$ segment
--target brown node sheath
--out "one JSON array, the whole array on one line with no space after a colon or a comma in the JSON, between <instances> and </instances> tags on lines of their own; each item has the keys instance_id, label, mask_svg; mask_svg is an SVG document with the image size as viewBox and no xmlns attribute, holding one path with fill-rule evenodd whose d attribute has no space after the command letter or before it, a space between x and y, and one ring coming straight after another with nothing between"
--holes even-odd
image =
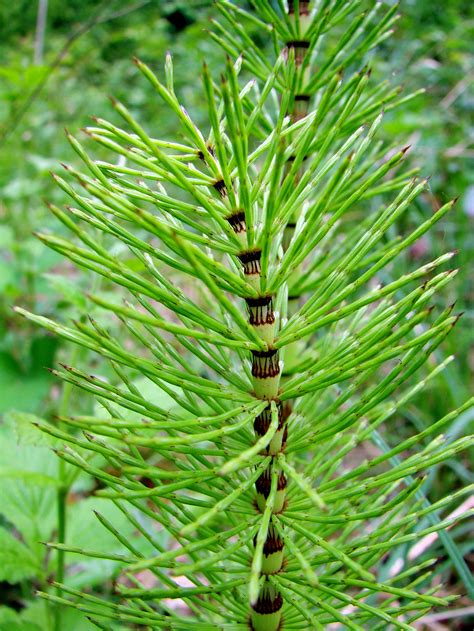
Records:
<instances>
[{"instance_id":1,"label":"brown node sheath","mask_svg":"<svg viewBox=\"0 0 474 631\"><path fill-rule=\"evenodd\" d=\"M263 554L267 557L277 552L281 552L284 548L284 542L276 535L269 533L263 547ZM254 540L254 545L255 547L257 538L255 535Z\"/></svg>"},{"instance_id":2,"label":"brown node sheath","mask_svg":"<svg viewBox=\"0 0 474 631\"><path fill-rule=\"evenodd\" d=\"M249 313L249 323L253 326L260 326L268 324L273 324L275 321L275 316L273 311L272 296L262 296L257 298L247 298L246 301Z\"/></svg>"},{"instance_id":3,"label":"brown node sheath","mask_svg":"<svg viewBox=\"0 0 474 631\"><path fill-rule=\"evenodd\" d=\"M200 150L198 150L197 153L198 158L203 161L205 162L206 161L204 152ZM214 151L211 145L209 145L208 144L207 149L209 153L212 157L215 157Z\"/></svg>"},{"instance_id":4,"label":"brown node sheath","mask_svg":"<svg viewBox=\"0 0 474 631\"><path fill-rule=\"evenodd\" d=\"M305 56L310 44L307 40L291 40L286 43L288 50L294 49L295 63L297 66L301 66L305 57Z\"/></svg>"},{"instance_id":5,"label":"brown node sheath","mask_svg":"<svg viewBox=\"0 0 474 631\"><path fill-rule=\"evenodd\" d=\"M266 434L270 426L271 422L271 406L269 405L254 419L254 430L258 436L262 436ZM279 420L278 427L279 431L282 427L285 419L283 417L283 407L281 401L276 401Z\"/></svg>"},{"instance_id":6,"label":"brown node sheath","mask_svg":"<svg viewBox=\"0 0 474 631\"><path fill-rule=\"evenodd\" d=\"M252 351L253 358L252 365L252 376L261 379L276 377L280 373L279 358L279 354L277 349L273 349L268 351Z\"/></svg>"},{"instance_id":7,"label":"brown node sheath","mask_svg":"<svg viewBox=\"0 0 474 631\"><path fill-rule=\"evenodd\" d=\"M267 557L277 552L281 552L284 548L284 543L282 539L275 535L271 535L269 534L265 543L263 547L263 554Z\"/></svg>"},{"instance_id":8,"label":"brown node sheath","mask_svg":"<svg viewBox=\"0 0 474 631\"><path fill-rule=\"evenodd\" d=\"M288 48L292 48L307 49L309 48L310 42L306 40L291 40L285 43Z\"/></svg>"},{"instance_id":9,"label":"brown node sheath","mask_svg":"<svg viewBox=\"0 0 474 631\"><path fill-rule=\"evenodd\" d=\"M266 498L269 496L271 488L271 470L269 466L257 480L255 484L256 489L258 493L262 495ZM287 485L287 479L284 473L280 472L278 477L277 490L281 491L285 489Z\"/></svg>"},{"instance_id":10,"label":"brown node sheath","mask_svg":"<svg viewBox=\"0 0 474 631\"><path fill-rule=\"evenodd\" d=\"M294 162L296 160L296 156L295 155L291 155L287 160L287 164L289 162ZM307 155L306 154L303 158L303 162L307 160L309 156Z\"/></svg>"},{"instance_id":11,"label":"brown node sheath","mask_svg":"<svg viewBox=\"0 0 474 631\"><path fill-rule=\"evenodd\" d=\"M299 0L299 16L308 16L310 12L310 0ZM295 14L295 0L288 0L288 14L291 16Z\"/></svg>"},{"instance_id":12,"label":"brown node sheath","mask_svg":"<svg viewBox=\"0 0 474 631\"><path fill-rule=\"evenodd\" d=\"M228 194L227 189L225 183L223 179L220 179L213 183L213 186L218 193L219 193L222 198L226 198Z\"/></svg>"},{"instance_id":13,"label":"brown node sheath","mask_svg":"<svg viewBox=\"0 0 474 631\"><path fill-rule=\"evenodd\" d=\"M308 109L308 104L310 100L310 96L305 94L297 94L294 98L295 102L294 103L294 109L291 115L292 117L292 122L296 122L302 119L307 115Z\"/></svg>"},{"instance_id":14,"label":"brown node sheath","mask_svg":"<svg viewBox=\"0 0 474 631\"><path fill-rule=\"evenodd\" d=\"M283 599L280 593L278 592L273 599L268 593L261 593L257 601L252 607L255 612L262 614L269 614L274 613L278 611L282 608L283 604Z\"/></svg>"},{"instance_id":15,"label":"brown node sheath","mask_svg":"<svg viewBox=\"0 0 474 631\"><path fill-rule=\"evenodd\" d=\"M261 268L260 262L261 256L261 249L256 249L243 252L237 255L243 266L245 275L260 274Z\"/></svg>"},{"instance_id":16,"label":"brown node sheath","mask_svg":"<svg viewBox=\"0 0 474 631\"><path fill-rule=\"evenodd\" d=\"M225 217L228 222L236 234L246 231L245 212L239 210Z\"/></svg>"}]
</instances>

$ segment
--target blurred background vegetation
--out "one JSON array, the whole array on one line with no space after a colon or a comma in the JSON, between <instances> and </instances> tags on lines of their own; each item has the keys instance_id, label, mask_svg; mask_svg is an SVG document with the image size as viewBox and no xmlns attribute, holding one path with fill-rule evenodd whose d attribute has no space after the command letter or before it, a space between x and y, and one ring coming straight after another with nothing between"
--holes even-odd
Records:
<instances>
[{"instance_id":1,"label":"blurred background vegetation","mask_svg":"<svg viewBox=\"0 0 474 631\"><path fill-rule=\"evenodd\" d=\"M213 12L211 0L51 0L42 4L47 7L44 35L37 24L39 0L17 0L0 2L0 396L2 455L0 459L0 570L0 631L49 631L53 622L47 604L33 600L33 589L44 586L51 577L53 557L38 542L54 538L57 465L49 444L38 439L28 423L35 415L49 419L62 410L86 411L89 404L75 392L63 392L45 369L62 360L93 367L93 359L59 344L55 339L14 316L11 305L20 304L33 311L59 319L88 317L90 308L84 297L94 281L86 274L73 269L34 238L34 231L62 230L44 205L44 199L60 205L66 201L48 172L60 170L59 162L75 164L77 160L64 136L63 127L75 134L91 123L91 114L115 121L116 116L106 96L113 95L124 102L152 134L165 137L175 134L175 125L152 90L135 69L131 56L140 57L161 74L165 52L172 49L178 90L193 116L203 121L202 95L196 81L203 57L218 72L223 55L206 35ZM474 208L474 68L472 52L474 37L474 11L472 0L404 0L401 7L402 17L392 39L385 42L372 62L374 82L386 79L403 84L406 94L424 87L427 92L386 116L383 134L388 141L413 144L412 160L430 180L430 191L418 200L406 222L415 223L453 197L460 196L456 209L435 231L421 241L388 273L397 277L416 260L419 264L453 248L460 250L455 263L461 270L443 297L444 303L457 302L456 310L466 313L433 362L455 353L456 359L395 421L386 438L393 445L401 434L430 423L467 399L474 361L472 268ZM98 502L89 496L96 482L85 477L76 481L68 506L73 545L120 547L90 514ZM450 461L430 475L424 490L433 501L473 479L465 460ZM71 556L68 579L72 585L102 589L113 577L113 568L105 561L75 564ZM444 550L440 546L438 575L460 592L465 592ZM81 613L71 610L64 631L84 631L94 628ZM451 430L451 439L464 432L474 417L470 412L459 419ZM467 535L460 531L458 553L473 561ZM462 616L446 622L446 628L472 628L472 620ZM102 514L114 512L101 503Z\"/></svg>"}]
</instances>

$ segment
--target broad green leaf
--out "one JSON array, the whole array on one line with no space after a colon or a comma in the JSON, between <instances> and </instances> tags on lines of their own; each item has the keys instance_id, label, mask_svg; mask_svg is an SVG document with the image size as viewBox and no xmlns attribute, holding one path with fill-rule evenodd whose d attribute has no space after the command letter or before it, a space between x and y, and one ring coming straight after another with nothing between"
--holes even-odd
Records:
<instances>
[{"instance_id":1,"label":"broad green leaf","mask_svg":"<svg viewBox=\"0 0 474 631\"><path fill-rule=\"evenodd\" d=\"M48 540L55 526L55 512L56 490L53 480L57 479L58 460L51 449L51 443L44 445L22 444L18 437L14 416L5 418L5 423L0 426L0 438L2 446L0 453L0 495L2 499L0 506L0 512L17 530L41 559L45 551L39 542ZM32 435L28 431L29 441Z\"/></svg>"},{"instance_id":2,"label":"broad green leaf","mask_svg":"<svg viewBox=\"0 0 474 631\"><path fill-rule=\"evenodd\" d=\"M19 615L19 620L25 627L24 631L54 631L52 612L47 610L48 604L37 597L34 601L30 601L25 608ZM64 607L61 612L61 628L65 631L93 631L96 629L93 624L88 621L85 614L74 608ZM32 625L30 630L28 625ZM21 631L23 631L23 627L20 627Z\"/></svg>"},{"instance_id":3,"label":"broad green leaf","mask_svg":"<svg viewBox=\"0 0 474 631\"><path fill-rule=\"evenodd\" d=\"M151 553L149 544L136 530L123 513L110 501L99 498L91 497L72 504L68 508L68 527L66 541L70 545L96 551L106 550L114 554L126 554L127 550L123 544L118 541L116 537L101 524L93 511L97 511L111 523L113 527L135 547L144 554ZM119 564L103 559L81 557L76 554L66 554L67 563L70 567L67 580L70 585L76 587L82 587L99 584L110 579L119 569ZM162 533L157 537L163 544L166 540L166 533ZM147 529L153 530L153 523L148 519Z\"/></svg>"},{"instance_id":4,"label":"broad green leaf","mask_svg":"<svg viewBox=\"0 0 474 631\"><path fill-rule=\"evenodd\" d=\"M30 412L38 411L42 402L47 396L52 383L51 377L43 367L49 363L47 361L40 366L36 365L30 370L25 372L9 354L0 352L0 390L2 393L0 400L0 413L4 412L20 407L23 411ZM37 359L39 362L39 352Z\"/></svg>"},{"instance_id":5,"label":"broad green leaf","mask_svg":"<svg viewBox=\"0 0 474 631\"><path fill-rule=\"evenodd\" d=\"M40 569L37 558L26 546L8 531L4 528L0 528L0 581L4 581L13 584L35 576L39 573Z\"/></svg>"}]
</instances>

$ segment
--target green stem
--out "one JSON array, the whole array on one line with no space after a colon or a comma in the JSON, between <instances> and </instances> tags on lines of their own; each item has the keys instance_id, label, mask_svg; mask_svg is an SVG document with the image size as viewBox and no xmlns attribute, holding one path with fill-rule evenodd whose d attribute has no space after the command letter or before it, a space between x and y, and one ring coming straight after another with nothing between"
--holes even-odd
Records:
<instances>
[{"instance_id":1,"label":"green stem","mask_svg":"<svg viewBox=\"0 0 474 631\"><path fill-rule=\"evenodd\" d=\"M65 461L59 457L58 466L58 475L59 485L56 498L57 510L57 542L61 544L66 543L67 527L67 500L69 492L69 486L67 482L67 473ZM58 408L60 417L67 415L73 386L70 382L65 382L63 389L60 404ZM65 551L58 548L56 563L56 582L61 585L64 582L65 570ZM54 611L54 631L63 631L62 620L62 605L56 603ZM82 351L81 347L75 347L70 356L70 364L74 365L77 361ZM62 597L62 589L59 584L56 588L56 594L59 598Z\"/></svg>"},{"instance_id":2,"label":"green stem","mask_svg":"<svg viewBox=\"0 0 474 631\"><path fill-rule=\"evenodd\" d=\"M284 566L284 541L271 522L272 515L284 512L286 499L286 477L280 466L278 458L284 449L287 437L286 426L286 418L291 412L291 406L282 407L278 400L278 390L280 379L279 359L278 353L274 349L274 358L268 358L269 353L254 353L252 368L255 393L257 397L273 401L268 409L257 417L255 428L257 436L265 434L270 425L268 415L271 409L278 420L278 432L266 451L273 458L267 469L256 483L257 505L262 517L262 526L256 541L252 572L257 568L259 574L251 576L250 593L252 606L251 617L251 628L255 631L271 631L282 630L284 623L281 616L283 601L282 593L270 580L273 574L280 573ZM301 68L306 49L305 44L301 47L292 45L298 75L290 118L295 122L307 115L309 97L304 94L304 78ZM298 3L289 2L289 17L294 19L298 40L301 40L305 26L301 23L306 20L309 10L309 2L301 0ZM286 227L283 247L286 248L294 233L298 214L294 212L290 224ZM257 318L250 308L251 321L257 328L265 321L265 311L260 312ZM268 373L264 388L259 382L262 373ZM294 176L296 185L304 169L303 165ZM265 582L259 587L255 580L261 575L265 576ZM292 170L290 161L284 177L288 177ZM271 349L273 341L267 337ZM260 326L260 334L263 338L263 330ZM258 300L251 303L258 304Z\"/></svg>"},{"instance_id":3,"label":"green stem","mask_svg":"<svg viewBox=\"0 0 474 631\"><path fill-rule=\"evenodd\" d=\"M66 544L67 528L67 500L71 486L76 478L75 475L68 479L66 462L61 458L59 458L58 467L58 473L59 485L56 498L57 502L57 543ZM56 588L56 596L62 598L62 590L60 586L64 581L65 571L65 550L57 550L56 573L56 581L58 585ZM73 387L73 382L65 382L63 387L61 399L58 408L59 417L64 417L68 415ZM74 366L86 355L87 349L80 346L75 346L71 352L68 364ZM54 631L64 631L62 624L62 605L56 602L54 613ZM99 289L101 284L101 279L97 276L92 283L91 291L93 293ZM102 241L101 234L98 241ZM81 469L76 469L77 473ZM64 430L69 431L67 427Z\"/></svg>"}]
</instances>

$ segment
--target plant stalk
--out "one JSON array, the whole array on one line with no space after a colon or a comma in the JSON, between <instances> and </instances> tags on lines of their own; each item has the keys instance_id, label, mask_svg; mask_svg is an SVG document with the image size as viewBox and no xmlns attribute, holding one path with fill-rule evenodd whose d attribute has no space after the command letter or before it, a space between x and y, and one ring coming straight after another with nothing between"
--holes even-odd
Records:
<instances>
[{"instance_id":1,"label":"plant stalk","mask_svg":"<svg viewBox=\"0 0 474 631\"><path fill-rule=\"evenodd\" d=\"M287 402L284 407L278 400L278 395L281 377L278 351L269 350L265 358L263 353L254 353L252 367L256 397L276 402L278 412L278 429L267 450L267 454L272 456L272 460L267 469L256 482L256 504L263 517L270 494L272 476L276 475L278 480L276 495L273 499L272 514L283 513L286 507L286 494L287 478L278 464L278 456L285 448L288 436L287 420L291 412L291 405ZM303 39L309 17L309 3L305 0L288 3L288 15L295 25L295 40L287 43L289 63L295 63L297 75L295 94L291 95L292 106L289 114L293 123L307 116L309 98L304 92L305 77L302 68L307 50L307 44ZM253 631L278 631L282 629L281 611L283 606L283 596L275 585L266 578L255 603L252 603L251 624ZM277 530L270 524L263 550L261 573L268 577L281 571L284 563L284 541ZM259 301L247 301L250 315L250 322L268 343L271 348L273 340L269 340L269 329L275 321L272 305L272 297L262 295ZM256 418L254 426L257 438L267 432L271 421L271 404ZM284 235L283 246L285 250L294 233L298 216L296 211L291 218ZM296 307L298 300L290 294L288 308ZM303 172L303 166L295 176L296 185ZM292 163L291 158L283 177L288 175Z\"/></svg>"},{"instance_id":2,"label":"plant stalk","mask_svg":"<svg viewBox=\"0 0 474 631\"><path fill-rule=\"evenodd\" d=\"M59 485L56 498L57 512L57 542L60 544L66 544L67 528L67 500L69 493L69 486L67 482L67 473L65 460L58 458L58 473ZM60 585L64 582L65 572L65 551L58 548L56 560L56 596L61 599L63 592ZM60 417L66 416L68 411L73 388L72 382L65 382L63 389L60 404L58 408ZM54 631L63 631L62 620L62 605L57 603L54 610ZM70 356L70 364L75 365L82 349L76 346Z\"/></svg>"}]
</instances>

